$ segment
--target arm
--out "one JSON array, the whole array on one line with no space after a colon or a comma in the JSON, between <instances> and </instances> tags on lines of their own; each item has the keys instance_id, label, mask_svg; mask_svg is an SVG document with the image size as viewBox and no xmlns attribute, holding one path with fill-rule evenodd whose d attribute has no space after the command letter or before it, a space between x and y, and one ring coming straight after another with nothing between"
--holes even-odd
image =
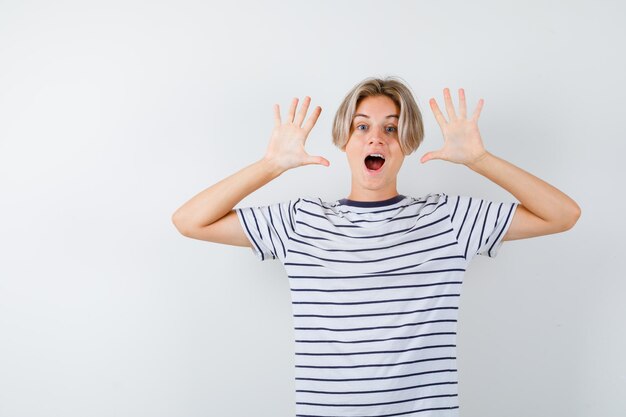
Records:
<instances>
[{"instance_id":1,"label":"arm","mask_svg":"<svg viewBox=\"0 0 626 417\"><path fill-rule=\"evenodd\" d=\"M520 203L516 211L509 228L502 240L510 240L526 238L562 232L571 229L579 218L581 211L575 201L556 188L535 176L485 150L477 125L478 120L484 101L480 100L471 119L466 119L466 103L463 89L459 89L459 116L455 113L449 90L444 88L444 99L450 122L446 121L435 100L430 100L431 108L442 130L445 142L442 149L425 154L421 160L422 164L432 159L441 159L463 164L501 186L518 199Z\"/></svg>"},{"instance_id":2,"label":"arm","mask_svg":"<svg viewBox=\"0 0 626 417\"><path fill-rule=\"evenodd\" d=\"M301 128L310 102L310 97L305 97L303 105L299 112L295 115L298 98L293 99L286 122L281 122L279 105L274 105L274 127L265 157L199 193L175 211L171 219L180 233L188 237L220 243L242 246L251 246L241 226L233 209L242 199L291 168L309 164L321 164L328 167L329 163L325 158L308 155L304 149L305 141L321 112L321 107L317 106Z\"/></svg>"}]
</instances>

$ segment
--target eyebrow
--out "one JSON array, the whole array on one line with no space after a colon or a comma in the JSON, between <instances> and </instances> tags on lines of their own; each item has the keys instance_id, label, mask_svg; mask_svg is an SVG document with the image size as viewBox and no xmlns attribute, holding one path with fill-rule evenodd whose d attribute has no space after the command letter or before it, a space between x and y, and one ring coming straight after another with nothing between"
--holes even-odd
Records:
<instances>
[{"instance_id":1,"label":"eyebrow","mask_svg":"<svg viewBox=\"0 0 626 417\"><path fill-rule=\"evenodd\" d=\"M368 118L370 117L364 114L358 113L353 116L353 119L360 116L363 117ZM397 115L393 114L395 115L389 115L385 117L387 118L394 118L399 119L399 115Z\"/></svg>"}]
</instances>

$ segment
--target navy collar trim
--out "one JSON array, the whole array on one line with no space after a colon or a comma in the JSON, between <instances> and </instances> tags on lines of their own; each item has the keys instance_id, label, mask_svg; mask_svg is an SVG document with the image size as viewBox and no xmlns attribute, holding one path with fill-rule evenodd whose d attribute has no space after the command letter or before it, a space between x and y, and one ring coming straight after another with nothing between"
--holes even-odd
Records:
<instances>
[{"instance_id":1,"label":"navy collar trim","mask_svg":"<svg viewBox=\"0 0 626 417\"><path fill-rule=\"evenodd\" d=\"M406 197L400 194L396 196L389 199L378 201L359 201L351 200L346 198L338 200L339 203L343 205L353 206L360 207L378 207L391 205L396 203L404 199Z\"/></svg>"}]
</instances>

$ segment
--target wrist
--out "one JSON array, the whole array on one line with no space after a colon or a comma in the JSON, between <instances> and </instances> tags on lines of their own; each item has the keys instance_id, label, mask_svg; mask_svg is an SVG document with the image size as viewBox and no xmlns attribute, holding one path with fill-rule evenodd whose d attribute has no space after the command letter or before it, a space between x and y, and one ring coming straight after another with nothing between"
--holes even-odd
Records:
<instances>
[{"instance_id":1,"label":"wrist","mask_svg":"<svg viewBox=\"0 0 626 417\"><path fill-rule=\"evenodd\" d=\"M286 169L278 164L275 159L266 156L261 159L258 162L264 172L268 173L272 178L276 178L286 171Z\"/></svg>"},{"instance_id":2,"label":"wrist","mask_svg":"<svg viewBox=\"0 0 626 417\"><path fill-rule=\"evenodd\" d=\"M478 172L486 163L489 163L489 160L494 157L491 153L485 150L482 154L477 157L472 161L465 164L466 166L474 171Z\"/></svg>"}]
</instances>

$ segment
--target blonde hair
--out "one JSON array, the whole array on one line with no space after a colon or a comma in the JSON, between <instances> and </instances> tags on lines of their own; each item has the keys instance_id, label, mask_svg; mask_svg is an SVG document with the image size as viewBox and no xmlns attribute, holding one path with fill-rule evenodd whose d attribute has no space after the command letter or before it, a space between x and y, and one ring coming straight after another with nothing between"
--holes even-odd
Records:
<instances>
[{"instance_id":1,"label":"blonde hair","mask_svg":"<svg viewBox=\"0 0 626 417\"><path fill-rule=\"evenodd\" d=\"M423 140L424 133L422 116L411 91L407 84L399 77L390 76L383 79L371 77L365 79L353 87L344 98L335 115L332 130L333 143L341 149L345 147L352 132L352 122L353 116L361 100L366 97L383 95L391 98L400 110L398 129L400 147L405 155L409 155L417 149Z\"/></svg>"}]
</instances>

